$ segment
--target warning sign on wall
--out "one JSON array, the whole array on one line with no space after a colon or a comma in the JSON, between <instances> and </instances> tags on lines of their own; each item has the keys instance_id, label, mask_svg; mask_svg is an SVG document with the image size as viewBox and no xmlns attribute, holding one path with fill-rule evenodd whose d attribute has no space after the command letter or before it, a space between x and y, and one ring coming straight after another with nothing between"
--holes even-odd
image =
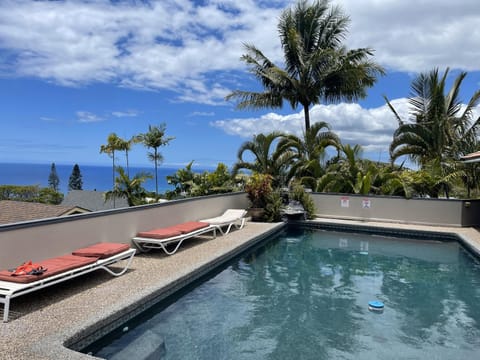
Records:
<instances>
[{"instance_id":1,"label":"warning sign on wall","mask_svg":"<svg viewBox=\"0 0 480 360\"><path fill-rule=\"evenodd\" d=\"M367 208L371 208L371 200L369 199L363 199L362 202L362 208L366 209Z\"/></svg>"}]
</instances>

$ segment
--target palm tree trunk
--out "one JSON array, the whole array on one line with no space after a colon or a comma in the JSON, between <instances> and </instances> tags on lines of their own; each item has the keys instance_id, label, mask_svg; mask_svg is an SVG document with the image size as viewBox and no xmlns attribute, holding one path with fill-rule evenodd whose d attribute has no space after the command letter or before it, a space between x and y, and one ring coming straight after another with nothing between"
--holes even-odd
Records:
<instances>
[{"instance_id":1,"label":"palm tree trunk","mask_svg":"<svg viewBox=\"0 0 480 360\"><path fill-rule=\"evenodd\" d=\"M115 189L115 158L114 154L115 154L114 150L112 150L112 190L114 193ZM115 194L113 197L113 206L115 209Z\"/></svg>"},{"instance_id":2,"label":"palm tree trunk","mask_svg":"<svg viewBox=\"0 0 480 360\"><path fill-rule=\"evenodd\" d=\"M129 161L128 154L128 150L125 151L126 155L126 160L127 172L127 176L130 177L129 172Z\"/></svg>"},{"instance_id":3,"label":"palm tree trunk","mask_svg":"<svg viewBox=\"0 0 480 360\"><path fill-rule=\"evenodd\" d=\"M305 128L306 133L310 128L310 123L309 108L308 104L305 104L303 105L304 109L305 127Z\"/></svg>"},{"instance_id":4,"label":"palm tree trunk","mask_svg":"<svg viewBox=\"0 0 480 360\"><path fill-rule=\"evenodd\" d=\"M155 156L154 160L155 164L155 177L156 193L156 197L158 200L158 174L157 167L158 167L157 163L158 159L157 148L155 148Z\"/></svg>"}]
</instances>

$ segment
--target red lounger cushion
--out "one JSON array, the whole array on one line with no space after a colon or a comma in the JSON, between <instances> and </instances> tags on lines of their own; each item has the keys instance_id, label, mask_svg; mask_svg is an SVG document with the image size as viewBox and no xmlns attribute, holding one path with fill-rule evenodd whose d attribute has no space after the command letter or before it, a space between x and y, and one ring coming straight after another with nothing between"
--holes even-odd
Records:
<instances>
[{"instance_id":1,"label":"red lounger cushion","mask_svg":"<svg viewBox=\"0 0 480 360\"><path fill-rule=\"evenodd\" d=\"M83 257L69 254L37 262L41 266L47 269L42 275L28 275L12 276L12 271L4 270L0 271L0 280L21 283L29 283L68 271L77 268L94 263L98 260L98 258L90 257Z\"/></svg>"},{"instance_id":2,"label":"red lounger cushion","mask_svg":"<svg viewBox=\"0 0 480 360\"><path fill-rule=\"evenodd\" d=\"M84 248L78 249L72 252L72 254L77 256L92 257L103 259L107 258L125 251L131 247L127 244L113 243L97 243L97 244Z\"/></svg>"},{"instance_id":3,"label":"red lounger cushion","mask_svg":"<svg viewBox=\"0 0 480 360\"><path fill-rule=\"evenodd\" d=\"M174 229L181 232L183 234L189 233L209 226L209 224L205 222L201 222L191 221L192 222L187 222L169 227L170 229Z\"/></svg>"},{"instance_id":4,"label":"red lounger cushion","mask_svg":"<svg viewBox=\"0 0 480 360\"><path fill-rule=\"evenodd\" d=\"M173 237L183 235L180 231L172 229L173 228L159 228L161 229L156 229L148 231L140 232L136 235L139 237L149 238L160 239L165 239Z\"/></svg>"}]
</instances>

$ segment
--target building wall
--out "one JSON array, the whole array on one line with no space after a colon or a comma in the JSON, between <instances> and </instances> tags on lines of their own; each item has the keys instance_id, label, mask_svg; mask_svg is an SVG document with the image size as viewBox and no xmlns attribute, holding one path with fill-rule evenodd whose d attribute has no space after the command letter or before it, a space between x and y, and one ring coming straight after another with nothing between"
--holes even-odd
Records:
<instances>
[{"instance_id":1,"label":"building wall","mask_svg":"<svg viewBox=\"0 0 480 360\"><path fill-rule=\"evenodd\" d=\"M397 197L352 195L312 193L318 216L345 219L379 221L446 226L480 226L480 200L427 199L408 199Z\"/></svg>"},{"instance_id":2,"label":"building wall","mask_svg":"<svg viewBox=\"0 0 480 360\"><path fill-rule=\"evenodd\" d=\"M0 226L0 269L13 268L28 260L36 261L69 253L73 250L99 242L111 242L130 243L131 239L138 232L175 224L182 222L217 216L229 208L247 208L249 204L244 192L231 194L180 200L163 203L103 211L58 218L45 219L29 222L4 225Z\"/></svg>"}]
</instances>

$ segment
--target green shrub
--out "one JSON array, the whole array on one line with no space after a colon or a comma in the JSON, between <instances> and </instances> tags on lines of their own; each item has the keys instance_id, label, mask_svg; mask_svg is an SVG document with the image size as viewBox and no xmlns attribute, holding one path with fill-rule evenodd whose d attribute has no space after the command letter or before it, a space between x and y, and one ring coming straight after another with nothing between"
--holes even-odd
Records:
<instances>
[{"instance_id":1,"label":"green shrub","mask_svg":"<svg viewBox=\"0 0 480 360\"><path fill-rule=\"evenodd\" d=\"M300 202L304 209L306 213L307 219L311 219L315 218L315 214L316 210L313 200L309 193L305 192L305 191L302 185L298 183L294 183L289 194L290 200L294 200Z\"/></svg>"},{"instance_id":2,"label":"green shrub","mask_svg":"<svg viewBox=\"0 0 480 360\"><path fill-rule=\"evenodd\" d=\"M265 222L277 222L281 221L281 211L283 204L282 198L280 192L276 190L270 193L266 196L265 215Z\"/></svg>"}]
</instances>

